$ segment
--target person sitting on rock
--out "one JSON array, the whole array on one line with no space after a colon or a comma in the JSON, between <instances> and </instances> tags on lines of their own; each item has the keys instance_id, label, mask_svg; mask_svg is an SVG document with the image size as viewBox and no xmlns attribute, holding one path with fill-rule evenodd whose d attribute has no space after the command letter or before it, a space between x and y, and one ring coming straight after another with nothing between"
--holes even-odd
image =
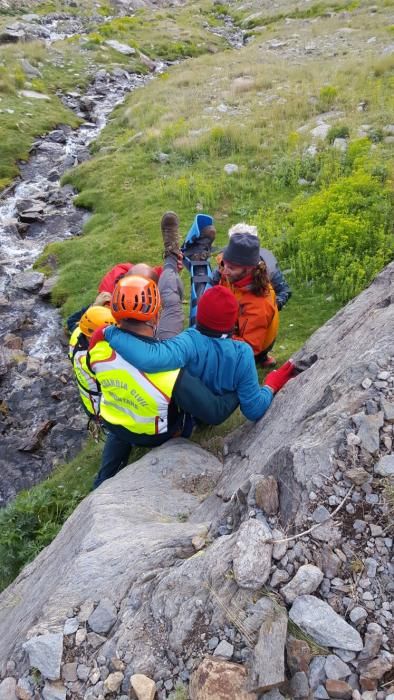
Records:
<instances>
[{"instance_id":1,"label":"person sitting on rock","mask_svg":"<svg viewBox=\"0 0 394 700\"><path fill-rule=\"evenodd\" d=\"M148 347L135 338L126 335L116 328L108 328L103 330L102 334L116 352L133 365L146 372L155 372L185 367L189 374L200 379L217 395L222 395L226 392L235 392L238 398L241 410L245 417L253 421L259 420L264 414L271 403L273 396L292 376L294 369L294 364L290 360L283 367L267 376L264 387L260 387L252 349L248 344L232 338L233 333L239 314L238 304L234 295L226 286L219 285L207 289L198 302L196 318L197 328L189 328L172 338L159 343L151 343ZM179 223L176 214L169 212L162 218L162 229L165 247L170 247L176 257L179 253L178 230ZM171 289L171 305L173 315L178 311L177 323L179 328L182 322L181 296L179 290L177 267L174 259L168 274L167 284ZM159 284L163 282L164 272ZM166 313L166 301L163 306Z\"/></svg>"},{"instance_id":2,"label":"person sitting on rock","mask_svg":"<svg viewBox=\"0 0 394 700\"><path fill-rule=\"evenodd\" d=\"M120 279L129 274L139 275L148 279L152 279L157 283L163 269L162 266L152 267L144 263L121 263L111 268L101 280L98 287L98 294L93 304L95 306L101 306L110 307L111 299L112 294L117 282ZM89 307L83 307L68 317L66 322L69 332L72 333L77 327L82 315L86 312Z\"/></svg>"},{"instance_id":3,"label":"person sitting on rock","mask_svg":"<svg viewBox=\"0 0 394 700\"><path fill-rule=\"evenodd\" d=\"M87 309L81 318L78 325L73 332L69 340L69 345L68 356L72 364L83 408L89 417L97 418L99 411L99 401L100 395L96 383L92 378L86 366L86 357L90 338L97 329L116 323L109 309L103 306L93 306Z\"/></svg>"},{"instance_id":4,"label":"person sitting on rock","mask_svg":"<svg viewBox=\"0 0 394 700\"><path fill-rule=\"evenodd\" d=\"M193 426L190 413L198 420L214 424L223 422L235 409L238 403L236 394L228 393L219 397L214 395L200 380L178 366L169 371L162 369L149 373L143 372L138 364L129 362L122 354L113 350L105 338L103 328L92 336L86 363L100 390L100 417L108 431L100 469L94 482L95 488L126 466L132 446L157 446L176 436L189 437ZM127 342L137 342L143 355L148 354L150 347L156 344L155 338L160 308L160 293L156 282L141 277L128 275L117 282L111 301L111 312L119 327L119 334ZM172 311L169 319L166 323L171 323ZM174 257L175 271L177 263Z\"/></svg>"}]
</instances>

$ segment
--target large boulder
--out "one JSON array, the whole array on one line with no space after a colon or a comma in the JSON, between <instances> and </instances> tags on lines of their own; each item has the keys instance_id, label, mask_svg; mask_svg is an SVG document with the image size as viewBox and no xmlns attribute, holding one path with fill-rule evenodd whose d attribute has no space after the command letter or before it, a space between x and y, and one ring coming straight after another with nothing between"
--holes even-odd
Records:
<instances>
[{"instance_id":1,"label":"large boulder","mask_svg":"<svg viewBox=\"0 0 394 700\"><path fill-rule=\"evenodd\" d=\"M244 533L257 534L253 556L263 546L270 559L272 543L275 550L283 544L281 536L263 526L265 515L249 507L250 475L274 476L278 483L282 519L303 525L310 510L308 491L321 485L334 469L333 455L357 437L349 428L352 417L360 414L366 401L377 405L382 385L380 377L390 364L394 323L394 263L387 268L364 293L348 305L310 339L296 361L312 366L281 390L262 422L243 425L231 442L224 464L190 441L175 440L155 450L128 467L87 497L71 516L53 543L22 571L14 583L0 597L0 668L7 669L6 663L10 656L18 661L23 657L22 644L30 638L41 644L43 635L63 632L65 620L84 611L89 644L114 659L123 659L125 678L139 673L151 678L169 679L180 658L197 662L207 653L213 632L227 629L242 652L256 648L252 663L257 680L254 688L266 688L282 681L285 615L278 617L275 647L278 664L274 680L263 675L268 635L266 606L256 599L255 586L261 586L261 569L254 570L246 554ZM327 604L308 594L296 597L290 616L301 627L308 618L308 632L320 643L356 653L362 646L360 635ZM315 616L320 604L327 619L322 632ZM330 640L319 634L335 630ZM256 516L255 525L241 524ZM315 519L315 526L325 527L327 523Z\"/></svg>"},{"instance_id":2,"label":"large boulder","mask_svg":"<svg viewBox=\"0 0 394 700\"><path fill-rule=\"evenodd\" d=\"M281 515L285 522L303 520L309 491L333 471L332 456L343 441L350 416L356 415L369 397L368 390L361 385L366 377L376 381L379 370L388 368L393 352L394 305L394 263L390 263L364 292L350 302L329 321L311 336L301 351L294 358L301 366L309 368L285 386L276 397L269 411L259 422L246 424L234 434L227 444L228 453L216 492L224 500L230 499L252 474L273 475L279 483Z\"/></svg>"}]
</instances>

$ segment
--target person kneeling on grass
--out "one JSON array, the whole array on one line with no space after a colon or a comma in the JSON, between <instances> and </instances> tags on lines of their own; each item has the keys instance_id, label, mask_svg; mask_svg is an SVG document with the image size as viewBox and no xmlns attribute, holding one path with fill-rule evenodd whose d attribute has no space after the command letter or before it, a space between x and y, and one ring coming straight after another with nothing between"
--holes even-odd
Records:
<instances>
[{"instance_id":1,"label":"person kneeling on grass","mask_svg":"<svg viewBox=\"0 0 394 700\"><path fill-rule=\"evenodd\" d=\"M168 371L161 368L149 373L143 372L137 362L130 363L122 354L114 351L105 339L103 328L93 333L87 357L87 365L100 390L100 418L108 432L100 469L93 484L95 488L105 480L113 476L127 464L131 448L138 445L152 447L160 445L173 437L190 437L193 426L190 413L198 420L210 423L222 423L235 409L238 403L236 395L215 396L202 382L177 366ZM119 327L119 334L127 341L137 341L143 355L149 353L150 347L156 345L155 337L160 307L160 292L154 281L134 276L126 276L117 283L111 301L111 312Z\"/></svg>"},{"instance_id":2,"label":"person kneeling on grass","mask_svg":"<svg viewBox=\"0 0 394 700\"><path fill-rule=\"evenodd\" d=\"M260 387L252 348L247 343L232 339L233 330L238 318L238 304L235 297L230 290L223 286L218 285L207 290L199 299L196 318L197 328L188 328L175 337L158 343L145 344L133 335L127 335L115 328L103 329L103 335L110 346L126 360L144 372L156 372L184 367L190 375L200 379L216 395L223 395L227 392L236 392L243 415L251 421L257 421L262 417L271 403L275 393L280 390L293 375L295 368L291 359L277 370L268 374L264 386ZM162 218L162 230L165 246L170 247L176 257L179 253L178 219L174 213L169 212ZM181 311L181 296L177 291L179 286L177 268L175 262L171 270L172 290L171 302L174 313ZM204 423L210 422L203 418Z\"/></svg>"}]
</instances>

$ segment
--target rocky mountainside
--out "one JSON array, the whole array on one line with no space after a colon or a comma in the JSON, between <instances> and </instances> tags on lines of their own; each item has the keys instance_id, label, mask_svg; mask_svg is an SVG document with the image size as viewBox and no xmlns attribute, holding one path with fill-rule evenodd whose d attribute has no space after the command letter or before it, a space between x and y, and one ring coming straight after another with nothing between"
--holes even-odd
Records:
<instances>
[{"instance_id":1,"label":"rocky mountainside","mask_svg":"<svg viewBox=\"0 0 394 700\"><path fill-rule=\"evenodd\" d=\"M392 453L394 417L394 264L390 264L372 285L311 337L296 359L306 370L286 386L262 421L245 427L227 442L224 464L200 448L185 441L173 442L153 451L111 479L82 502L52 544L22 571L14 583L0 596L0 699L110 698L188 698L195 700L279 700L283 698L351 698L355 700L394 700L391 603L393 584L390 566L394 463Z\"/></svg>"}]
</instances>

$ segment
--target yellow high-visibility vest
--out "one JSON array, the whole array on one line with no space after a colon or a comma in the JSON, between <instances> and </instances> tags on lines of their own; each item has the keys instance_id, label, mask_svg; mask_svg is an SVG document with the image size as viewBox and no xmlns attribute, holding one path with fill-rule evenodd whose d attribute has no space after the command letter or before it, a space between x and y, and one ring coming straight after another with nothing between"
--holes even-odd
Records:
<instances>
[{"instance_id":1,"label":"yellow high-visibility vest","mask_svg":"<svg viewBox=\"0 0 394 700\"><path fill-rule=\"evenodd\" d=\"M87 365L87 348L81 347L81 336L84 337L77 325L70 338L69 343L69 350L68 355L72 363L75 376L77 383L81 401L87 413L91 416L97 416L99 412L100 396L100 392L96 382L95 378L90 371Z\"/></svg>"},{"instance_id":2,"label":"yellow high-visibility vest","mask_svg":"<svg viewBox=\"0 0 394 700\"><path fill-rule=\"evenodd\" d=\"M88 365L96 377L101 389L100 416L110 424L122 426L132 432L139 434L154 435L166 433L168 429L168 409L173 391L180 369L151 374L141 372L114 351L106 341L100 341L88 352Z\"/></svg>"}]
</instances>

